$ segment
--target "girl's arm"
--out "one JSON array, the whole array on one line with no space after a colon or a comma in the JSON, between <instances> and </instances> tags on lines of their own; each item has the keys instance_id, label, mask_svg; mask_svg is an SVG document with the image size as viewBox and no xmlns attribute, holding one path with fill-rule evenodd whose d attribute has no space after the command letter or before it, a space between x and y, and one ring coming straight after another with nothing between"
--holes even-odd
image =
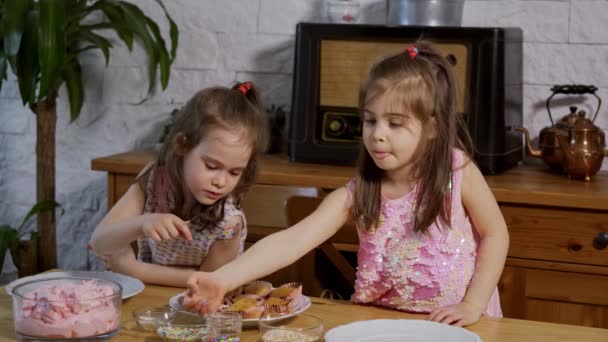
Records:
<instances>
[{"instance_id":1,"label":"girl's arm","mask_svg":"<svg viewBox=\"0 0 608 342\"><path fill-rule=\"evenodd\" d=\"M127 247L134 241L143 235L142 229L143 221L143 211L145 199L145 195L138 184L132 184L128 190L112 208L95 229L91 238L90 244L96 254L101 255L109 254L113 251Z\"/></svg>"},{"instance_id":2,"label":"girl's arm","mask_svg":"<svg viewBox=\"0 0 608 342\"><path fill-rule=\"evenodd\" d=\"M486 309L490 298L495 289L503 270L507 254L509 242L509 237L505 221L497 203L481 172L473 162L466 160L464 170L461 195L463 204L470 216L480 238L476 263L474 273L462 303L455 305L435 310L430 314L429 319L440 322L461 326L475 323Z\"/></svg>"},{"instance_id":3,"label":"girl's arm","mask_svg":"<svg viewBox=\"0 0 608 342\"><path fill-rule=\"evenodd\" d=\"M261 278L294 262L311 250L331 237L348 220L349 206L349 200L346 188L342 187L334 191L326 197L315 211L292 227L270 235L261 240L249 248L245 253L235 260L223 266L216 271L209 274L198 271L188 282L189 290L189 299L183 303L192 309L201 312L214 312L218 307L225 293L247 282Z\"/></svg>"},{"instance_id":4,"label":"girl's arm","mask_svg":"<svg viewBox=\"0 0 608 342\"><path fill-rule=\"evenodd\" d=\"M106 255L104 259L106 266L115 272L128 275L141 280L147 284L155 284L179 287L185 287L187 283L188 278L195 272L194 268L185 268L167 266L148 263L136 260L133 250L129 246L119 250L113 251L111 255Z\"/></svg>"},{"instance_id":5,"label":"girl's arm","mask_svg":"<svg viewBox=\"0 0 608 342\"><path fill-rule=\"evenodd\" d=\"M229 218L226 224L227 229L235 231L236 235L229 239L221 239L215 240L211 246L207 255L200 267L200 271L210 272L214 271L233 260L237 257L241 246L242 234L245 234L243 227L243 220L241 216L236 215Z\"/></svg>"},{"instance_id":6,"label":"girl's arm","mask_svg":"<svg viewBox=\"0 0 608 342\"><path fill-rule=\"evenodd\" d=\"M463 301L470 303L482 309L482 312L486 310L490 298L501 276L507 255L509 243L509 236L505 220L495 199L481 172L473 162L468 162L465 167L463 176L462 197L463 204L470 216L480 238L477 259L474 273Z\"/></svg>"},{"instance_id":7,"label":"girl's arm","mask_svg":"<svg viewBox=\"0 0 608 342\"><path fill-rule=\"evenodd\" d=\"M91 238L90 245L97 255L104 256L130 245L134 241L145 234L157 242L180 237L189 240L193 239L186 223L178 217L172 214L143 214L145 201L145 194L138 184L132 184L128 190L112 208L95 229ZM154 164L150 163L143 170L140 175Z\"/></svg>"}]
</instances>

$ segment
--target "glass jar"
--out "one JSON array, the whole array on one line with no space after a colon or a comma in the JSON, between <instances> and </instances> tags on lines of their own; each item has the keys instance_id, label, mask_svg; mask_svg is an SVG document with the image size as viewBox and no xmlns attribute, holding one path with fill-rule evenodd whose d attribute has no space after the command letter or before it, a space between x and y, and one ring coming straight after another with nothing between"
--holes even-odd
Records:
<instances>
[{"instance_id":1,"label":"glass jar","mask_svg":"<svg viewBox=\"0 0 608 342\"><path fill-rule=\"evenodd\" d=\"M327 5L327 15L330 21L334 23L356 23L359 17L360 13L360 5L359 1L355 0L328 0Z\"/></svg>"},{"instance_id":2,"label":"glass jar","mask_svg":"<svg viewBox=\"0 0 608 342\"><path fill-rule=\"evenodd\" d=\"M229 312L219 312L207 317L207 338L206 342L238 342L241 340L242 326L242 319L239 313Z\"/></svg>"}]
</instances>

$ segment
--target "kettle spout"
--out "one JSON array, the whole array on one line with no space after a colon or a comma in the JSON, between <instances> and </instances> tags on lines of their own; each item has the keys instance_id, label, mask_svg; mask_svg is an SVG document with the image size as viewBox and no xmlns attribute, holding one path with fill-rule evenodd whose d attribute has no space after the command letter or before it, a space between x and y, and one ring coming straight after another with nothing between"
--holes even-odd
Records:
<instances>
[{"instance_id":1,"label":"kettle spout","mask_svg":"<svg viewBox=\"0 0 608 342\"><path fill-rule=\"evenodd\" d=\"M522 128L516 128L515 130L523 133L525 137L527 150L529 155L533 157L540 158L542 157L542 150L538 149L534 149L531 144L530 136L528 131L526 128L520 127Z\"/></svg>"}]
</instances>

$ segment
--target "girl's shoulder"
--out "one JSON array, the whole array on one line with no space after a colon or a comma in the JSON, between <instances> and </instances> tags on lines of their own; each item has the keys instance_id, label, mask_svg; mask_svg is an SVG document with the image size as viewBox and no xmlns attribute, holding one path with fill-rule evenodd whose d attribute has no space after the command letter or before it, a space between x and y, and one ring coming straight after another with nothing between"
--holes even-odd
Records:
<instances>
[{"instance_id":1,"label":"girl's shoulder","mask_svg":"<svg viewBox=\"0 0 608 342\"><path fill-rule=\"evenodd\" d=\"M232 197L228 197L224 204L224 214L222 219L209 230L209 232L214 238L222 240L231 239L240 235L246 235L246 228L247 226L244 211L240 207L236 205L236 201Z\"/></svg>"}]
</instances>

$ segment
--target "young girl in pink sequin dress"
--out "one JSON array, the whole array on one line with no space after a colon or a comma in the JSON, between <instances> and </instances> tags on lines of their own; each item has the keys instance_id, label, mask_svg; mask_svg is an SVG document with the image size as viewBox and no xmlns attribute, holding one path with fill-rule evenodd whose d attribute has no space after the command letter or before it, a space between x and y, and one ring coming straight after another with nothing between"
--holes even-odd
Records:
<instances>
[{"instance_id":1,"label":"young girl in pink sequin dress","mask_svg":"<svg viewBox=\"0 0 608 342\"><path fill-rule=\"evenodd\" d=\"M187 278L196 270L213 271L242 253L247 232L245 216L239 204L244 193L254 181L257 169L257 158L264 145L265 133L265 121L256 90L249 82L235 84L233 88L216 87L204 89L195 94L177 115L156 160L145 167L134 183L95 229L90 245L112 271L130 275L149 283L186 287ZM130 245L137 240L138 252L137 259Z\"/></svg>"},{"instance_id":2,"label":"young girl in pink sequin dress","mask_svg":"<svg viewBox=\"0 0 608 342\"><path fill-rule=\"evenodd\" d=\"M458 135L459 116L456 111L454 78L451 66L443 56L428 43L418 43L399 54L388 57L372 67L369 77L361 87L359 105L363 121L363 148L356 177L345 186L329 194L314 212L293 227L269 236L255 244L239 258L212 273L196 272L189 281L189 293L184 302L193 310L204 313L215 311L225 292L290 264L329 238L350 218L358 225L359 243L357 277L352 302L378 305L404 311L427 313L430 320L461 326L474 323L483 315L502 317L496 286L505 262L508 246L508 235L504 219L490 190L479 170L463 150Z\"/></svg>"}]
</instances>

